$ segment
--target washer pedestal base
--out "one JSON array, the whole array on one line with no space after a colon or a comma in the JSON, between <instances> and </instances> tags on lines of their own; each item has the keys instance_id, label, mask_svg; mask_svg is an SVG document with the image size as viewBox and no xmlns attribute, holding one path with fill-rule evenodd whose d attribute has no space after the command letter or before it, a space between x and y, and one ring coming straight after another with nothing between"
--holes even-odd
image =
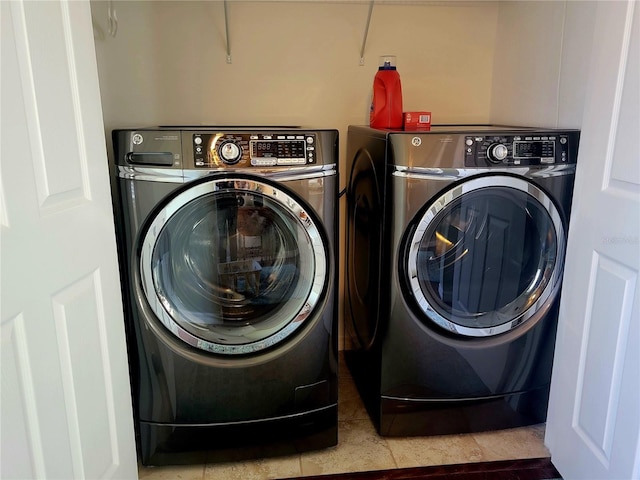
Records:
<instances>
[{"instance_id":1,"label":"washer pedestal base","mask_svg":"<svg viewBox=\"0 0 640 480\"><path fill-rule=\"evenodd\" d=\"M311 450L321 449L337 445L337 405L332 405L326 408L285 417L247 422L211 425L168 425L140 422L140 453L142 465L163 465L222 462L293 454Z\"/></svg>"}]
</instances>

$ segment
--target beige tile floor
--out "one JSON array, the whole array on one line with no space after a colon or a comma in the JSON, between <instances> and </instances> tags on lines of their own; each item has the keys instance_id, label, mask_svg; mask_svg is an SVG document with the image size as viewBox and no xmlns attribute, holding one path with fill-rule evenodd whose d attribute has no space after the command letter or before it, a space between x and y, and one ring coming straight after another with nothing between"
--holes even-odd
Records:
<instances>
[{"instance_id":1,"label":"beige tile floor","mask_svg":"<svg viewBox=\"0 0 640 480\"><path fill-rule=\"evenodd\" d=\"M514 459L548 457L550 453L543 443L544 424L527 427L483 433L431 437L385 438L378 436L361 400L346 365L341 361L339 388L339 442L337 446L328 449L291 456L216 464L200 464L187 466L139 467L139 479L144 480L246 480L281 479L294 477L359 471Z\"/></svg>"}]
</instances>

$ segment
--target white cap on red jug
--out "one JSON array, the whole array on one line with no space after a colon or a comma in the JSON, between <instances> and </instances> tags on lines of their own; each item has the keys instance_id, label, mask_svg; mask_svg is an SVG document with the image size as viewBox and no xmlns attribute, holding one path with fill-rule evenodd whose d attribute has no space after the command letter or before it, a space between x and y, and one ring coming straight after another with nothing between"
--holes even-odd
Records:
<instances>
[{"instance_id":1,"label":"white cap on red jug","mask_svg":"<svg viewBox=\"0 0 640 480\"><path fill-rule=\"evenodd\" d=\"M396 67L396 56L394 55L381 55L379 64L380 68L391 69L395 69Z\"/></svg>"}]
</instances>

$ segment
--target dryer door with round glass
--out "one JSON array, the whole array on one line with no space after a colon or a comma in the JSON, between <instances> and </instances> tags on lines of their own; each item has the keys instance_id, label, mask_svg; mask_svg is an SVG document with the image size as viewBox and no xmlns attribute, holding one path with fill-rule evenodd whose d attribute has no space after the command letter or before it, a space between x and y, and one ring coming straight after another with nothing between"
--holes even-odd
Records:
<instances>
[{"instance_id":1,"label":"dryer door with round glass","mask_svg":"<svg viewBox=\"0 0 640 480\"><path fill-rule=\"evenodd\" d=\"M282 185L254 177L238 175L228 176L219 175L190 185L173 196L156 213L141 237L139 256L139 265L145 297L156 316L176 337L198 349L224 355L248 354L264 350L288 339L303 326L325 294L330 258L326 237L319 221L311 210Z\"/></svg>"},{"instance_id":2,"label":"dryer door with round glass","mask_svg":"<svg viewBox=\"0 0 640 480\"><path fill-rule=\"evenodd\" d=\"M383 211L380 180L370 154L359 152L354 161L347 190L347 244L345 294L346 309L348 314L344 324L351 335L351 340L360 348L368 349L373 345L379 325L381 310L380 306L382 227L382 211Z\"/></svg>"},{"instance_id":3,"label":"dryer door with round glass","mask_svg":"<svg viewBox=\"0 0 640 480\"><path fill-rule=\"evenodd\" d=\"M561 218L555 206L544 191L522 178L508 176L492 175L468 180L458 184L438 197L420 214L406 240L404 265L408 287L427 324L435 324L458 335L473 337L486 337L506 332L526 322L533 322L544 314L559 290L565 245L565 235Z\"/></svg>"}]
</instances>

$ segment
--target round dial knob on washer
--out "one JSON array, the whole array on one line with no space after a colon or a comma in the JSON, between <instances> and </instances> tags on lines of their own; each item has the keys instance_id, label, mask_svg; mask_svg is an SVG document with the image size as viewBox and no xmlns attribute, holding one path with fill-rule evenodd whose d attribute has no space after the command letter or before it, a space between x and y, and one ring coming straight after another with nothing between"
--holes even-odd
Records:
<instances>
[{"instance_id":1,"label":"round dial knob on washer","mask_svg":"<svg viewBox=\"0 0 640 480\"><path fill-rule=\"evenodd\" d=\"M506 146L502 144L498 143L499 144L493 144L488 148L487 153L488 160L494 163L498 163L507 158L508 154L508 150Z\"/></svg>"},{"instance_id":2,"label":"round dial knob on washer","mask_svg":"<svg viewBox=\"0 0 640 480\"><path fill-rule=\"evenodd\" d=\"M218 154L222 161L228 164L234 164L238 162L241 158L242 154L242 148L232 141L226 141L221 144L218 149Z\"/></svg>"}]
</instances>

